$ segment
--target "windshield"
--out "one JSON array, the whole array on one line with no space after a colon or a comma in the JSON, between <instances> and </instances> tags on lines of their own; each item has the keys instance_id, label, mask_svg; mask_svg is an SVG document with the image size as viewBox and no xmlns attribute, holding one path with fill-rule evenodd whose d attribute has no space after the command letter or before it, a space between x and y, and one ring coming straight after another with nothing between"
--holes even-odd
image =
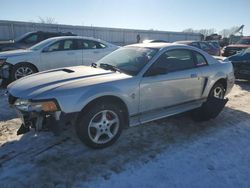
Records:
<instances>
[{"instance_id":1,"label":"windshield","mask_svg":"<svg viewBox=\"0 0 250 188\"><path fill-rule=\"evenodd\" d=\"M250 54L250 48L246 48L248 49L242 50L242 54L244 55L245 54Z\"/></svg>"},{"instance_id":2,"label":"windshield","mask_svg":"<svg viewBox=\"0 0 250 188\"><path fill-rule=\"evenodd\" d=\"M158 49L147 48L139 47L124 47L117 50L106 56L97 62L97 66L103 68L102 64L103 65L111 65L107 67L113 66L111 67L115 68L114 67L120 70L120 71L133 76L138 74L147 63L151 60L153 56L157 53Z\"/></svg>"},{"instance_id":3,"label":"windshield","mask_svg":"<svg viewBox=\"0 0 250 188\"><path fill-rule=\"evenodd\" d=\"M220 48L219 44L216 42L209 42L209 44L216 48Z\"/></svg>"},{"instance_id":4,"label":"windshield","mask_svg":"<svg viewBox=\"0 0 250 188\"><path fill-rule=\"evenodd\" d=\"M30 50L34 50L34 51L43 49L45 47L49 44L50 44L50 43L52 40L52 38L48 39L47 39L37 44L30 47Z\"/></svg>"},{"instance_id":5,"label":"windshield","mask_svg":"<svg viewBox=\"0 0 250 188\"><path fill-rule=\"evenodd\" d=\"M245 44L250 45L250 39L242 39L238 41L237 44Z\"/></svg>"},{"instance_id":6,"label":"windshield","mask_svg":"<svg viewBox=\"0 0 250 188\"><path fill-rule=\"evenodd\" d=\"M26 33L20 36L13 40L16 42L18 42L25 38L27 36L31 34L29 31L28 33Z\"/></svg>"}]
</instances>

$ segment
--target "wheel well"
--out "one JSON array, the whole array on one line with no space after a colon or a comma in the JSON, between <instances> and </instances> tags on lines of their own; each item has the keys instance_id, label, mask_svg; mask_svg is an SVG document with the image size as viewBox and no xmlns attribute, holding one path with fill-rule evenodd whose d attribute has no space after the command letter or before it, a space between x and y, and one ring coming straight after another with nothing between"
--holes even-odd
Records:
<instances>
[{"instance_id":1,"label":"wheel well","mask_svg":"<svg viewBox=\"0 0 250 188\"><path fill-rule=\"evenodd\" d=\"M35 72L39 72L38 68L34 65L28 62L20 62L15 65L13 66L24 64L31 66L37 71Z\"/></svg>"},{"instance_id":2,"label":"wheel well","mask_svg":"<svg viewBox=\"0 0 250 188\"><path fill-rule=\"evenodd\" d=\"M126 128L128 125L129 127L129 115L127 106L124 102L123 100L118 97L109 95L106 96L103 96L95 99L89 102L82 110L83 113L93 106L94 105L98 103L99 104L103 102L111 102L112 104L116 104L120 106L121 111L124 115L125 119L124 118Z\"/></svg>"},{"instance_id":3,"label":"wheel well","mask_svg":"<svg viewBox=\"0 0 250 188\"><path fill-rule=\"evenodd\" d=\"M222 84L225 90L227 89L227 82L225 78L222 78L217 81L216 82L214 85L218 83Z\"/></svg>"}]
</instances>

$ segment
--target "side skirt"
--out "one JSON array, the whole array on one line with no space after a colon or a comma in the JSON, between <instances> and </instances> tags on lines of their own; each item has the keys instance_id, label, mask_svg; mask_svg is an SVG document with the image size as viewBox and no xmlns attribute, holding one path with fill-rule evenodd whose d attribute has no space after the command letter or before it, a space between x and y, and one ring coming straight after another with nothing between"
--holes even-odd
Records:
<instances>
[{"instance_id":1,"label":"side skirt","mask_svg":"<svg viewBox=\"0 0 250 188\"><path fill-rule=\"evenodd\" d=\"M202 100L197 100L172 106L162 108L154 110L144 112L131 116L130 117L130 126L137 126L137 125L146 123L152 121L160 119L174 115L178 114L194 109L201 107L204 101L205 103L206 99L200 99Z\"/></svg>"}]
</instances>

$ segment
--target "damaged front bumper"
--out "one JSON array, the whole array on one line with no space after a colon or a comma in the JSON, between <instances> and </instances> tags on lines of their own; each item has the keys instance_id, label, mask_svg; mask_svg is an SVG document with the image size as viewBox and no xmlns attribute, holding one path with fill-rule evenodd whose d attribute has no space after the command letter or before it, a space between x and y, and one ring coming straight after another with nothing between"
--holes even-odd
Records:
<instances>
[{"instance_id":1,"label":"damaged front bumper","mask_svg":"<svg viewBox=\"0 0 250 188\"><path fill-rule=\"evenodd\" d=\"M18 135L26 133L30 131L30 129L34 129L36 133L40 131L51 131L55 133L55 134L59 134L60 130L60 126L62 126L62 122L59 121L63 118L61 118L61 113L60 111L48 114L40 112L30 112L20 111L20 110L16 108L16 111L18 115L22 122L21 127L18 129L17 134Z\"/></svg>"},{"instance_id":2,"label":"damaged front bumper","mask_svg":"<svg viewBox=\"0 0 250 188\"><path fill-rule=\"evenodd\" d=\"M36 133L40 131L51 131L55 134L58 135L66 125L71 123L75 123L76 115L76 113L70 113L70 114L62 112L56 100L55 99L35 101L22 99L18 99L10 95L9 96L9 103L10 103L12 107L14 107L19 117L22 121L22 125L21 126L17 132L17 135L23 134L30 131L30 129L34 129Z\"/></svg>"}]
</instances>

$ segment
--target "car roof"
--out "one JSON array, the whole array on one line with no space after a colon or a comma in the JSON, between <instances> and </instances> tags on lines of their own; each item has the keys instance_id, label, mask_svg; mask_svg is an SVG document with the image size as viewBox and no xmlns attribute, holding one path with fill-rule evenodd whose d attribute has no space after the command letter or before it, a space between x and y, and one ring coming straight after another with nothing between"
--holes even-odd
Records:
<instances>
[{"instance_id":1,"label":"car roof","mask_svg":"<svg viewBox=\"0 0 250 188\"><path fill-rule=\"evenodd\" d=\"M101 39L97 39L92 37L76 36L59 36L57 37L53 37L53 39L88 39L95 40L99 40Z\"/></svg>"},{"instance_id":2,"label":"car roof","mask_svg":"<svg viewBox=\"0 0 250 188\"><path fill-rule=\"evenodd\" d=\"M55 41L65 39L80 39L91 40L98 41L104 43L109 43L100 39L98 39L91 37L76 36L56 36L58 37L53 37L45 40L50 41L48 40L53 41Z\"/></svg>"},{"instance_id":3,"label":"car roof","mask_svg":"<svg viewBox=\"0 0 250 188\"><path fill-rule=\"evenodd\" d=\"M168 43L159 42L157 43L140 43L128 45L126 46L136 47L151 48L161 49L162 48L168 47L181 46L186 47L188 46L184 44Z\"/></svg>"},{"instance_id":4,"label":"car roof","mask_svg":"<svg viewBox=\"0 0 250 188\"><path fill-rule=\"evenodd\" d=\"M185 41L177 41L174 43L179 44L189 44L195 42L201 42L199 41L190 41L192 40L188 41L189 40Z\"/></svg>"},{"instance_id":5,"label":"car roof","mask_svg":"<svg viewBox=\"0 0 250 188\"><path fill-rule=\"evenodd\" d=\"M242 37L242 39L250 39L250 36L244 36L246 37Z\"/></svg>"}]
</instances>

